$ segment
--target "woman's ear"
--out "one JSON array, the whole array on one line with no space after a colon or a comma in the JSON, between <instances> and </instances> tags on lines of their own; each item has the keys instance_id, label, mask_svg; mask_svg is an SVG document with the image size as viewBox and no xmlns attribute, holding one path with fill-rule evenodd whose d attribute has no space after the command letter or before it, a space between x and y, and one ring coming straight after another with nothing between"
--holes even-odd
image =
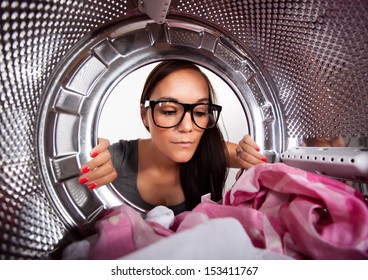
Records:
<instances>
[{"instance_id":1,"label":"woman's ear","mask_svg":"<svg viewBox=\"0 0 368 280\"><path fill-rule=\"evenodd\" d=\"M144 105L142 104L141 103L140 108L141 118L144 125L149 132L148 118L147 113L147 108L144 108Z\"/></svg>"}]
</instances>

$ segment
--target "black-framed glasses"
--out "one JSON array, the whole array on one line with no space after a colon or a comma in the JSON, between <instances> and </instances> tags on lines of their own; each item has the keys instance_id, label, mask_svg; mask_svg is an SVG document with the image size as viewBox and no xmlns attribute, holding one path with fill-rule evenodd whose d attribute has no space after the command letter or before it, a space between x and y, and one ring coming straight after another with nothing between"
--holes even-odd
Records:
<instances>
[{"instance_id":1,"label":"black-framed glasses","mask_svg":"<svg viewBox=\"0 0 368 280\"><path fill-rule=\"evenodd\" d=\"M222 108L220 105L205 103L188 104L170 100L146 100L144 104L144 108L150 107L152 112L152 117L154 122L156 126L163 128L171 128L176 126L180 124L184 117L186 112L190 111L192 120L194 124L198 127L202 129L208 129L212 128L216 125L220 115Z\"/></svg>"}]
</instances>

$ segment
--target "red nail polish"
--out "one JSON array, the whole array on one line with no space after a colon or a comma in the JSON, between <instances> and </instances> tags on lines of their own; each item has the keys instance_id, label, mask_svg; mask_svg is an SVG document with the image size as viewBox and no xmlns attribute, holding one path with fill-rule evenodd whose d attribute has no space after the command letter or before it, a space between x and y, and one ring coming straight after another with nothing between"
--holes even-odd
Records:
<instances>
[{"instance_id":1,"label":"red nail polish","mask_svg":"<svg viewBox=\"0 0 368 280\"><path fill-rule=\"evenodd\" d=\"M90 168L88 167L84 167L82 170L82 174L85 174L89 172L90 170Z\"/></svg>"},{"instance_id":2,"label":"red nail polish","mask_svg":"<svg viewBox=\"0 0 368 280\"><path fill-rule=\"evenodd\" d=\"M256 151L259 152L260 150L260 148L258 147L256 147Z\"/></svg>"},{"instance_id":3,"label":"red nail polish","mask_svg":"<svg viewBox=\"0 0 368 280\"><path fill-rule=\"evenodd\" d=\"M97 186L97 184L96 183L92 183L88 185L88 189L91 190L95 189Z\"/></svg>"},{"instance_id":4,"label":"red nail polish","mask_svg":"<svg viewBox=\"0 0 368 280\"><path fill-rule=\"evenodd\" d=\"M89 181L88 178L83 178L79 179L79 184L83 184L82 185L87 183Z\"/></svg>"},{"instance_id":5,"label":"red nail polish","mask_svg":"<svg viewBox=\"0 0 368 280\"><path fill-rule=\"evenodd\" d=\"M267 158L265 157L264 156L261 160L264 162L267 162Z\"/></svg>"},{"instance_id":6,"label":"red nail polish","mask_svg":"<svg viewBox=\"0 0 368 280\"><path fill-rule=\"evenodd\" d=\"M100 154L97 152L95 152L91 154L91 157L94 158L98 156Z\"/></svg>"}]
</instances>

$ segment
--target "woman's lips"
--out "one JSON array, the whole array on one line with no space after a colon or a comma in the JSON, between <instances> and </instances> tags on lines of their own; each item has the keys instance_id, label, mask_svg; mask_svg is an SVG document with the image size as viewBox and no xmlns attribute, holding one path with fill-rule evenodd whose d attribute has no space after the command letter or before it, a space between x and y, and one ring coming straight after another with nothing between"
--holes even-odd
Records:
<instances>
[{"instance_id":1,"label":"woman's lips","mask_svg":"<svg viewBox=\"0 0 368 280\"><path fill-rule=\"evenodd\" d=\"M188 148L192 146L193 144L193 142L189 141L176 141L178 142L174 142L172 143L179 147L186 148Z\"/></svg>"}]
</instances>

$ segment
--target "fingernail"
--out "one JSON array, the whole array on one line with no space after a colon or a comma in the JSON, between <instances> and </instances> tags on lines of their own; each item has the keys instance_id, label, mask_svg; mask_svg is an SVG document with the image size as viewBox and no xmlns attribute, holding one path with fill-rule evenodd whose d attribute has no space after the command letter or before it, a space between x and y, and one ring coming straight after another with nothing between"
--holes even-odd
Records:
<instances>
[{"instance_id":1,"label":"fingernail","mask_svg":"<svg viewBox=\"0 0 368 280\"><path fill-rule=\"evenodd\" d=\"M82 170L82 174L85 174L89 172L90 170L90 168L88 167L84 167Z\"/></svg>"},{"instance_id":2,"label":"fingernail","mask_svg":"<svg viewBox=\"0 0 368 280\"><path fill-rule=\"evenodd\" d=\"M256 147L256 151L259 152L260 150L260 148L258 147Z\"/></svg>"},{"instance_id":3,"label":"fingernail","mask_svg":"<svg viewBox=\"0 0 368 280\"><path fill-rule=\"evenodd\" d=\"M95 189L97 186L97 184L96 183L92 183L88 185L88 189L91 190Z\"/></svg>"},{"instance_id":4,"label":"fingernail","mask_svg":"<svg viewBox=\"0 0 368 280\"><path fill-rule=\"evenodd\" d=\"M82 185L87 183L89 181L88 178L83 178L79 179L79 184L83 184Z\"/></svg>"},{"instance_id":5,"label":"fingernail","mask_svg":"<svg viewBox=\"0 0 368 280\"><path fill-rule=\"evenodd\" d=\"M96 157L100 154L97 152L95 152L91 154L91 157L95 158Z\"/></svg>"},{"instance_id":6,"label":"fingernail","mask_svg":"<svg viewBox=\"0 0 368 280\"><path fill-rule=\"evenodd\" d=\"M264 162L267 162L267 158L265 157L264 156L261 160Z\"/></svg>"}]
</instances>

